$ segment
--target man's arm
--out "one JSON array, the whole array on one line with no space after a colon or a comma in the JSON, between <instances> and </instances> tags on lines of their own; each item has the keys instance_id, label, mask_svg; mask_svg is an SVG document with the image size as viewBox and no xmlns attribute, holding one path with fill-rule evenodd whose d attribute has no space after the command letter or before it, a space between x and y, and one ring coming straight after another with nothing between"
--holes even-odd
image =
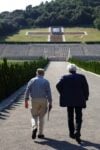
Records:
<instances>
[{"instance_id":1,"label":"man's arm","mask_svg":"<svg viewBox=\"0 0 100 150\"><path fill-rule=\"evenodd\" d=\"M63 81L64 77L62 77L58 83L57 82L56 87L59 93L61 94L63 86Z\"/></svg>"},{"instance_id":2,"label":"man's arm","mask_svg":"<svg viewBox=\"0 0 100 150\"><path fill-rule=\"evenodd\" d=\"M25 95L25 108L28 108L28 103L29 99L30 91L31 82L28 82L28 84L26 88Z\"/></svg>"},{"instance_id":3,"label":"man's arm","mask_svg":"<svg viewBox=\"0 0 100 150\"><path fill-rule=\"evenodd\" d=\"M28 105L28 101L29 100L25 99L25 108L28 108L29 103Z\"/></svg>"},{"instance_id":4,"label":"man's arm","mask_svg":"<svg viewBox=\"0 0 100 150\"><path fill-rule=\"evenodd\" d=\"M83 92L84 90L85 99L88 100L89 94L89 86L85 76L83 76Z\"/></svg>"}]
</instances>

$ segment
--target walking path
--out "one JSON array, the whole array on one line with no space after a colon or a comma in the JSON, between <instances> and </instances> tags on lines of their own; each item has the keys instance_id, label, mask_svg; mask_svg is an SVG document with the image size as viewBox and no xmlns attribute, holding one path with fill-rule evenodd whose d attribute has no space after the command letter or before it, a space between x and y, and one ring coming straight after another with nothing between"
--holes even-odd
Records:
<instances>
[{"instance_id":1,"label":"walking path","mask_svg":"<svg viewBox=\"0 0 100 150\"><path fill-rule=\"evenodd\" d=\"M67 64L66 62L50 62L46 71L46 78L50 80L52 90L53 98L53 107L50 115L50 119L51 120L47 121L47 115L45 118L45 126L44 133L46 138L44 139L38 139L38 137L35 141L31 139L31 123L30 121L31 117L29 108L28 110L24 108L24 100L23 95L14 103L8 108L4 109L4 111L0 112L0 150L100 150L100 76L97 76L88 72L82 71L84 70L79 70L79 72L81 72L85 74L87 78L89 84L90 90L90 97L88 102L87 103L87 109L83 110L83 116L82 137L83 141L84 139L84 144L81 146L77 144L75 140L69 138L68 134L67 117L67 113L66 108L63 108L59 107L59 96L55 87L56 84L61 76L62 75L67 73L67 72L66 68Z\"/></svg>"}]
</instances>

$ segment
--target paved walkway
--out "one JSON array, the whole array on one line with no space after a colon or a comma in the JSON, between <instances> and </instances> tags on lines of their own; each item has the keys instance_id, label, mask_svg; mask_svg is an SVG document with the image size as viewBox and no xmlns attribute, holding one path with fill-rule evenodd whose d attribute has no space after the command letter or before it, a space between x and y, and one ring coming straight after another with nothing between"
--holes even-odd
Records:
<instances>
[{"instance_id":1,"label":"paved walkway","mask_svg":"<svg viewBox=\"0 0 100 150\"><path fill-rule=\"evenodd\" d=\"M37 138L35 141L31 139L31 126L30 119L31 117L29 109L28 110L24 108L24 103L23 94L19 99L19 100L14 103L7 109L0 113L0 150L100 150L100 77L85 71L79 70L80 73L80 71L85 74L88 80L90 88L90 96L89 100L87 104L88 108L84 110L83 116L84 120L82 128L82 139L84 140L84 144L81 146L76 143L76 141L69 138L68 135L67 119L66 108L63 108L59 107L58 94L56 90L55 86L60 77L64 74L67 73L66 69L67 63L65 62L51 62L48 66L46 73L46 78L50 80L52 90L53 98L53 107L52 111L50 115L50 119L51 120L47 121L47 115L45 118L45 128L44 133L46 138L41 140Z\"/></svg>"}]
</instances>

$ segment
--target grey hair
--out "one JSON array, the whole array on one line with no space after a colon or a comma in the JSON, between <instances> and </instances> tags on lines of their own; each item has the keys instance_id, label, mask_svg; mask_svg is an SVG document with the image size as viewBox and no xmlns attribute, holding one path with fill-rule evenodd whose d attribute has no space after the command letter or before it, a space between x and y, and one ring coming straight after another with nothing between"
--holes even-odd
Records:
<instances>
[{"instance_id":1,"label":"grey hair","mask_svg":"<svg viewBox=\"0 0 100 150\"><path fill-rule=\"evenodd\" d=\"M77 68L75 64L70 64L67 66L67 70L70 72L76 72Z\"/></svg>"}]
</instances>

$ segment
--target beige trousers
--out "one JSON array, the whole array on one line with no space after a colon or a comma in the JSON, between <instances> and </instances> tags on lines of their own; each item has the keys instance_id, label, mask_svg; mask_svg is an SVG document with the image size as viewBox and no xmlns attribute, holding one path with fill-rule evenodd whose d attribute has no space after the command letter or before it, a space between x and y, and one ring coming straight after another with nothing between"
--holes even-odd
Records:
<instances>
[{"instance_id":1,"label":"beige trousers","mask_svg":"<svg viewBox=\"0 0 100 150\"><path fill-rule=\"evenodd\" d=\"M31 107L32 121L31 119L32 127L33 129L37 128L39 132L39 134L43 134L44 121L44 117L47 111L47 100L42 98L43 99L32 99L31 101L32 109Z\"/></svg>"}]
</instances>

